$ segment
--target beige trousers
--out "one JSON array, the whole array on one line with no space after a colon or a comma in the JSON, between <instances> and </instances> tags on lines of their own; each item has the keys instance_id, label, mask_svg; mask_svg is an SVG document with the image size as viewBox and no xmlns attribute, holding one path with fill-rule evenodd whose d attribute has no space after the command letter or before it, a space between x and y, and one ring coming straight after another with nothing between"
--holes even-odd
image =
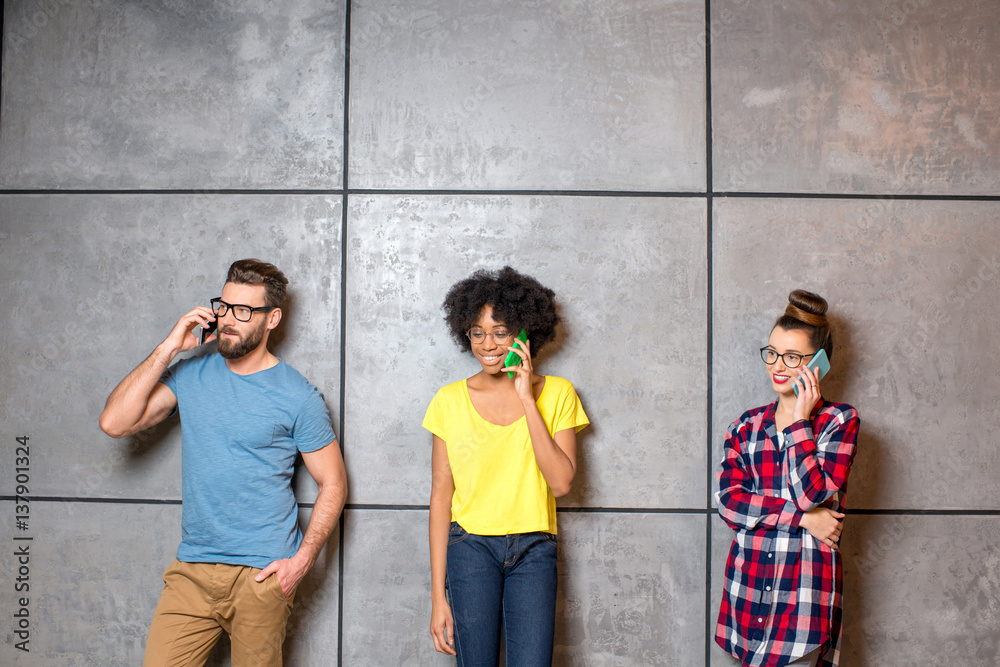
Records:
<instances>
[{"instance_id":1,"label":"beige trousers","mask_svg":"<svg viewBox=\"0 0 1000 667\"><path fill-rule=\"evenodd\" d=\"M294 596L286 599L275 574L258 583L253 578L261 571L257 568L215 563L187 563L174 560L164 573L164 588L152 621L146 645L144 667L200 667L205 663L223 631L231 638L233 666L282 665L282 646Z\"/></svg>"}]
</instances>

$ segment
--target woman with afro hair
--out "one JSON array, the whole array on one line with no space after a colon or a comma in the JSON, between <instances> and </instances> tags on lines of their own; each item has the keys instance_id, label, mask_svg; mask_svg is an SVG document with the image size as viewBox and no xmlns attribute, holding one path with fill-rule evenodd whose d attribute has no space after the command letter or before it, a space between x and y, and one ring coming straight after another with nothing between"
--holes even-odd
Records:
<instances>
[{"instance_id":1,"label":"woman with afro hair","mask_svg":"<svg viewBox=\"0 0 1000 667\"><path fill-rule=\"evenodd\" d=\"M557 538L555 497L568 494L576 471L576 433L590 423L571 384L560 377L536 375L532 357L554 337L558 322L553 291L507 266L497 272L479 271L452 286L444 301L446 320L454 341L476 358L482 368L477 374L441 388L432 400L422 425L433 434L432 471L429 529L432 599L431 631L436 651L456 656L459 667L498 665L501 634L507 666L551 665L555 619ZM512 351L519 361L508 367L504 361ZM514 338L522 329L528 334L524 344Z\"/></svg>"}]
</instances>

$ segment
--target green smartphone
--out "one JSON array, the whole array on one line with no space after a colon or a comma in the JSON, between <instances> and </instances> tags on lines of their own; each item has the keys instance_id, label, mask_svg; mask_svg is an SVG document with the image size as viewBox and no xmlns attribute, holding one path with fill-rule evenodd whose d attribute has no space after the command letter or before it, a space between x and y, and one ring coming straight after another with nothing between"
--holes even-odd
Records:
<instances>
[{"instance_id":1,"label":"green smartphone","mask_svg":"<svg viewBox=\"0 0 1000 667\"><path fill-rule=\"evenodd\" d=\"M504 367L508 367L520 365L523 359L515 351L510 351L506 357L504 363ZM515 340L523 343L527 342L527 335L525 329L521 329ZM516 373L513 371L508 371L508 376L512 379ZM521 348L524 349L522 344Z\"/></svg>"},{"instance_id":2,"label":"green smartphone","mask_svg":"<svg viewBox=\"0 0 1000 667\"><path fill-rule=\"evenodd\" d=\"M825 349L820 349L813 357L807 365L816 375L817 381L821 380L823 376L829 372L830 368L830 364ZM793 389L797 397L799 393L799 385L796 379L793 383Z\"/></svg>"}]
</instances>

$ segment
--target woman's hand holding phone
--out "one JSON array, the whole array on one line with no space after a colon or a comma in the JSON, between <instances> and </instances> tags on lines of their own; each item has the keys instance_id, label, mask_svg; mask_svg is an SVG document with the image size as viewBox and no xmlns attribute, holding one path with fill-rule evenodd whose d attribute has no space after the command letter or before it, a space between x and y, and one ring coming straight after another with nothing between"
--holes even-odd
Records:
<instances>
[{"instance_id":1,"label":"woman's hand holding phone","mask_svg":"<svg viewBox=\"0 0 1000 667\"><path fill-rule=\"evenodd\" d=\"M510 347L509 345L507 349L509 350L504 362L504 371L508 367L512 367L522 362L519 356L512 346L518 344L518 342L525 343L527 342L527 337L526 330L522 328ZM508 371L508 377L513 378L515 375L515 371Z\"/></svg>"},{"instance_id":2,"label":"woman's hand holding phone","mask_svg":"<svg viewBox=\"0 0 1000 667\"><path fill-rule=\"evenodd\" d=\"M521 399L534 401L531 387L532 365L529 345L524 329L508 348L510 352L505 360L505 365L500 371L507 371L509 375L515 379L515 389ZM520 362L515 365L511 363L512 358L520 357Z\"/></svg>"},{"instance_id":3,"label":"woman's hand holding phone","mask_svg":"<svg viewBox=\"0 0 1000 667\"><path fill-rule=\"evenodd\" d=\"M822 398L819 386L819 380L814 370L808 366L801 367L799 375L793 381L799 388L793 411L793 421L809 420L814 407Z\"/></svg>"}]
</instances>

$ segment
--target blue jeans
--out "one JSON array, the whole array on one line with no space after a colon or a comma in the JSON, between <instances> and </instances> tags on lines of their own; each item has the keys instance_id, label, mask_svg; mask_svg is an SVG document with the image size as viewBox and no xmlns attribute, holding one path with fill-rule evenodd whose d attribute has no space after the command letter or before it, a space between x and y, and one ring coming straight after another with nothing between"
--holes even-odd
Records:
<instances>
[{"instance_id":1,"label":"blue jeans","mask_svg":"<svg viewBox=\"0 0 1000 667\"><path fill-rule=\"evenodd\" d=\"M458 667L498 667L501 630L504 638L505 663L508 667L549 666L552 660L557 582L557 540L555 535L541 532L494 536L469 535L458 523L452 522L447 552L447 570L446 585L455 622L455 642Z\"/></svg>"}]
</instances>

